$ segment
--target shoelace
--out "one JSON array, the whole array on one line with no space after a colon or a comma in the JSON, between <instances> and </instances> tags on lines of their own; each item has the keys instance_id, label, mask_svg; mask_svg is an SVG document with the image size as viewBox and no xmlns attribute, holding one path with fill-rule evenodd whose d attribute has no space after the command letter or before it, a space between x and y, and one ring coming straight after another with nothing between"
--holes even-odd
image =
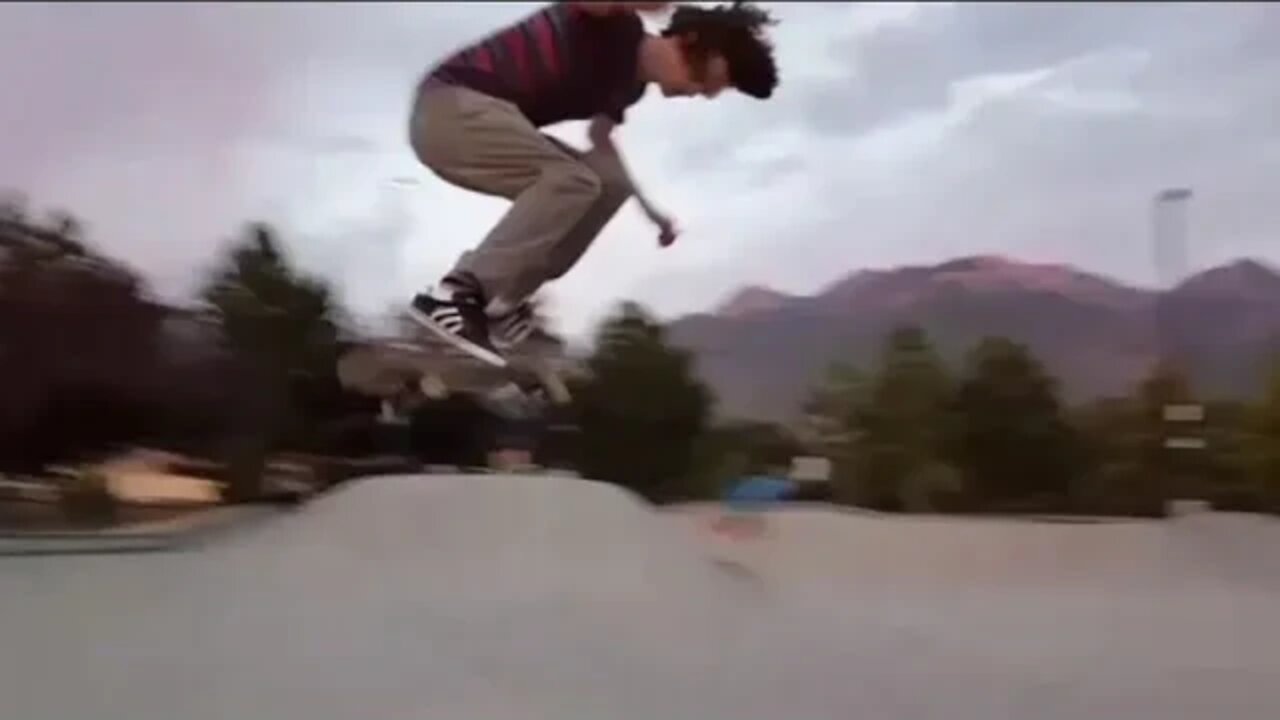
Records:
<instances>
[{"instance_id":1,"label":"shoelace","mask_svg":"<svg viewBox=\"0 0 1280 720\"><path fill-rule=\"evenodd\" d=\"M505 336L517 341L526 338L533 330L535 326L533 311L527 305L523 305L499 320Z\"/></svg>"}]
</instances>

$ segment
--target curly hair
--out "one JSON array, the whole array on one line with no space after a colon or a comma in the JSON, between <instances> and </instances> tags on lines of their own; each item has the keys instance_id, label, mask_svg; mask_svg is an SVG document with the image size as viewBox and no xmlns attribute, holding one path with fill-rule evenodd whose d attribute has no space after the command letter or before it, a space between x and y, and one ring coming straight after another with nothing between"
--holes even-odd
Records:
<instances>
[{"instance_id":1,"label":"curly hair","mask_svg":"<svg viewBox=\"0 0 1280 720\"><path fill-rule=\"evenodd\" d=\"M724 57L728 67L731 84L739 91L754 98L766 99L771 96L779 81L771 43L764 34L764 28L777 22L765 11L748 2L738 0L730 4L707 8L682 5L675 9L666 28L661 32L664 37L691 37L691 42L685 47L692 60L704 63L710 56L718 54Z\"/></svg>"}]
</instances>

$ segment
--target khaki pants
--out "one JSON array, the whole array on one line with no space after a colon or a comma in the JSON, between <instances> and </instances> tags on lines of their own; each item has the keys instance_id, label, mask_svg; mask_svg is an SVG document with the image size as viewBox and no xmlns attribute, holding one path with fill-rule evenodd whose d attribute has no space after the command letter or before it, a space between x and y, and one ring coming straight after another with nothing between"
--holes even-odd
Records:
<instances>
[{"instance_id":1,"label":"khaki pants","mask_svg":"<svg viewBox=\"0 0 1280 720\"><path fill-rule=\"evenodd\" d=\"M475 248L463 253L450 274L468 272L480 281L488 297L515 303L528 297L547 281L561 277L576 263L632 192L625 172L614 155L599 151L580 152L538 131L512 103L463 88L434 85L419 94L412 114L410 140L417 157L442 179L466 189L511 200L513 205Z\"/></svg>"}]
</instances>

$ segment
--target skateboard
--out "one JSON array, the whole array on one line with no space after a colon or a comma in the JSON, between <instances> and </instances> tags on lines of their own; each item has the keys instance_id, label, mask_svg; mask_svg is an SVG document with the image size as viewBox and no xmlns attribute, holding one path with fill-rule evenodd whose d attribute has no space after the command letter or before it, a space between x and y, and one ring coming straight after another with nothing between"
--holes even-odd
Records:
<instances>
[{"instance_id":1,"label":"skateboard","mask_svg":"<svg viewBox=\"0 0 1280 720\"><path fill-rule=\"evenodd\" d=\"M507 355L508 366L499 367L474 357L438 339L415 333L407 338L384 338L362 343L346 351L338 360L337 372L341 385L361 393L387 399L403 399L407 392L434 401L454 393L472 394L505 405L566 405L572 398L561 376L563 361L554 351L530 350Z\"/></svg>"}]
</instances>

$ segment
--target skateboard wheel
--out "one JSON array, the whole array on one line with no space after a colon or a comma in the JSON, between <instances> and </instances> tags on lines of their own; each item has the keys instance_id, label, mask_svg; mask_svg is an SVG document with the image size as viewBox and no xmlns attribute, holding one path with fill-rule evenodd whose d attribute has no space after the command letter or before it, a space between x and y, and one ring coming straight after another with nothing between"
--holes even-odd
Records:
<instances>
[{"instance_id":1,"label":"skateboard wheel","mask_svg":"<svg viewBox=\"0 0 1280 720\"><path fill-rule=\"evenodd\" d=\"M424 375L419 382L419 386L423 394L429 398L435 400L439 400L445 398L448 394L448 388L438 376L434 375Z\"/></svg>"}]
</instances>

